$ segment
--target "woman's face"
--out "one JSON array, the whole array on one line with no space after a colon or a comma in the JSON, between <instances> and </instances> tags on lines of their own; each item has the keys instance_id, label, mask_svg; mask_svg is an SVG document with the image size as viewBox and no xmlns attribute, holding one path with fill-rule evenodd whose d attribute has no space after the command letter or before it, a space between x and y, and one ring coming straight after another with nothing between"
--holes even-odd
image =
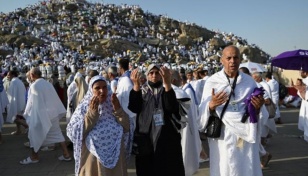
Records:
<instances>
[{"instance_id":1,"label":"woman's face","mask_svg":"<svg viewBox=\"0 0 308 176\"><path fill-rule=\"evenodd\" d=\"M159 71L155 66L148 74L148 80L154 83L159 82L157 81L161 81L162 78L160 74L159 75Z\"/></svg>"},{"instance_id":2,"label":"woman's face","mask_svg":"<svg viewBox=\"0 0 308 176\"><path fill-rule=\"evenodd\" d=\"M99 102L102 103L106 100L108 93L107 85L105 81L98 81L94 83L92 87L93 96L95 97L96 95L99 99Z\"/></svg>"}]
</instances>

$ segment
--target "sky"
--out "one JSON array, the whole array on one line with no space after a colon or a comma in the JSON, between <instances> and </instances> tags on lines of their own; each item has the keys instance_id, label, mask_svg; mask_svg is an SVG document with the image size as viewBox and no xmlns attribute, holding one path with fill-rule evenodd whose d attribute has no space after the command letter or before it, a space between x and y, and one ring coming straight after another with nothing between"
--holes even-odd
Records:
<instances>
[{"instance_id":1,"label":"sky","mask_svg":"<svg viewBox=\"0 0 308 176\"><path fill-rule=\"evenodd\" d=\"M187 21L205 27L210 30L218 30L222 32L232 33L247 40L249 44L255 44L273 57L283 52L298 49L304 49L308 50L308 0L259 0L255 1L249 0L236 0L232 1L228 0L88 0L88 2L103 2L107 4L114 4L119 5L123 4L134 5L139 5L145 11L151 12L156 15L166 15L173 19L181 21ZM0 12L7 12L14 11L14 9L39 2L39 0L0 0Z\"/></svg>"}]
</instances>

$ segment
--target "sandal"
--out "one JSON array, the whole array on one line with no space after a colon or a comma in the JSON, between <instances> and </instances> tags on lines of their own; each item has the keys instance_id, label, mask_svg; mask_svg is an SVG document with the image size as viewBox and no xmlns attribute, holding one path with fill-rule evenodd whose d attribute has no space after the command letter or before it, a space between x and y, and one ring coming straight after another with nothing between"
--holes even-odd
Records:
<instances>
[{"instance_id":1,"label":"sandal","mask_svg":"<svg viewBox=\"0 0 308 176\"><path fill-rule=\"evenodd\" d=\"M24 165L37 163L40 161L38 160L32 160L31 157L27 157L27 158L21 161L20 160L20 164Z\"/></svg>"},{"instance_id":2,"label":"sandal","mask_svg":"<svg viewBox=\"0 0 308 176\"><path fill-rule=\"evenodd\" d=\"M73 159L70 157L66 158L68 157L64 157L64 155L60 155L62 156L58 157L58 160L63 161L71 161Z\"/></svg>"}]
</instances>

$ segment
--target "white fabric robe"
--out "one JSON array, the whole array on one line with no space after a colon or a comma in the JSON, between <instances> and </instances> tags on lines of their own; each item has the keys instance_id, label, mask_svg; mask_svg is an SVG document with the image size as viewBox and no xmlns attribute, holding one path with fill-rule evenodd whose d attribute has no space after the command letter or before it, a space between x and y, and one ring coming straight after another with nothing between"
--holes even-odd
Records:
<instances>
[{"instance_id":1,"label":"white fabric robe","mask_svg":"<svg viewBox=\"0 0 308 176\"><path fill-rule=\"evenodd\" d=\"M72 115L71 109L69 105L73 98L73 96L77 91L77 84L74 82L76 81L72 82L68 87L67 92L67 109L66 116L66 120L67 124L69 122Z\"/></svg>"},{"instance_id":2,"label":"white fabric robe","mask_svg":"<svg viewBox=\"0 0 308 176\"><path fill-rule=\"evenodd\" d=\"M276 114L275 119L280 117L279 102L279 83L274 79L272 79L267 82L267 83L269 86L271 90L272 101L273 101L276 106Z\"/></svg>"},{"instance_id":3,"label":"white fabric robe","mask_svg":"<svg viewBox=\"0 0 308 176\"><path fill-rule=\"evenodd\" d=\"M205 91L204 88L205 83L209 77L210 76L204 76L206 77L202 78L201 85L200 84L200 89L201 93L197 96L199 105L200 105L202 96L204 91ZM201 97L198 97L199 96Z\"/></svg>"},{"instance_id":4,"label":"white fabric robe","mask_svg":"<svg viewBox=\"0 0 308 176\"><path fill-rule=\"evenodd\" d=\"M118 80L116 79L112 79L114 80L110 81L110 88L113 94L114 93L115 93L117 88Z\"/></svg>"},{"instance_id":5,"label":"white fabric robe","mask_svg":"<svg viewBox=\"0 0 308 176\"><path fill-rule=\"evenodd\" d=\"M54 125L59 125L60 118L64 117L66 112L65 108L63 105L54 88L53 85L42 78L35 80L31 85L29 89L29 95L27 103L25 110L24 115L29 126L28 137L29 138L31 147L33 147L35 152L37 152L43 144L51 143L63 142L64 137L63 136L60 128ZM49 138L53 134L62 135L62 136L57 136L53 139Z\"/></svg>"},{"instance_id":6,"label":"white fabric robe","mask_svg":"<svg viewBox=\"0 0 308 176\"><path fill-rule=\"evenodd\" d=\"M181 142L182 146L183 159L185 171L185 176L190 176L194 174L199 168L199 160L201 149L201 141L200 139L197 121L198 115L198 106L195 102L195 96L193 95L193 91L191 88L187 88L187 87L189 83L188 83L183 86L184 93L188 96L187 97L191 99L190 108L187 115L188 124L187 125L181 132L182 136Z\"/></svg>"},{"instance_id":7,"label":"white fabric robe","mask_svg":"<svg viewBox=\"0 0 308 176\"><path fill-rule=\"evenodd\" d=\"M270 130L275 133L277 133L277 130L274 118L270 119L267 120L265 125L268 130ZM266 81L261 81L260 83L265 90L268 94L272 101L272 95L270 87L267 83Z\"/></svg>"},{"instance_id":8,"label":"white fabric robe","mask_svg":"<svg viewBox=\"0 0 308 176\"><path fill-rule=\"evenodd\" d=\"M7 117L6 121L10 123L13 123L16 118L16 115L22 115L26 105L26 101L25 97L26 93L26 89L24 83L18 78L16 77L12 79L9 87L7 91L7 94L9 102L7 109Z\"/></svg>"},{"instance_id":9,"label":"white fabric robe","mask_svg":"<svg viewBox=\"0 0 308 176\"><path fill-rule=\"evenodd\" d=\"M196 98L196 100L199 106L199 104L202 96L203 90L201 88L203 80L201 79L197 79L199 80L194 80L190 82L190 83L193 88L195 92L197 100Z\"/></svg>"},{"instance_id":10,"label":"white fabric robe","mask_svg":"<svg viewBox=\"0 0 308 176\"><path fill-rule=\"evenodd\" d=\"M77 77L82 77L82 76L78 71L74 77L74 81L70 84L69 85L67 89L67 105L66 120L67 124L69 122L72 115L71 109L69 105L72 100L74 95L77 91L78 90L77 85L75 81Z\"/></svg>"},{"instance_id":11,"label":"white fabric robe","mask_svg":"<svg viewBox=\"0 0 308 176\"><path fill-rule=\"evenodd\" d=\"M306 87L306 97L301 97L300 93L299 92L298 90L297 94L302 98L301 105L299 114L298 129L304 132L304 140L308 142L308 100L307 102L308 98L308 87Z\"/></svg>"},{"instance_id":12,"label":"white fabric robe","mask_svg":"<svg viewBox=\"0 0 308 176\"><path fill-rule=\"evenodd\" d=\"M235 101L238 106L238 111L233 111L230 105L227 108L223 118L223 124L220 138L215 138L217 139L208 138L210 150L210 172L211 176L258 176L262 175L259 154L259 145L260 135L257 128L259 122L254 124L249 122L249 118L244 124L240 122L245 110L245 105L244 101L253 91L257 86L254 80L249 76L239 71L239 77L238 75L235 91L234 90L235 96L231 96L230 102ZM205 129L210 115L209 108L209 103L211 99L212 89L214 89L216 93L220 91L231 92L231 87L228 82L226 75L224 74L224 70L223 70L211 76L205 83L203 96L199 108L203 130ZM224 104L216 107L216 112L220 118L220 115ZM239 137L243 140L242 146L238 148ZM232 85L233 80L229 79Z\"/></svg>"},{"instance_id":13,"label":"white fabric robe","mask_svg":"<svg viewBox=\"0 0 308 176\"><path fill-rule=\"evenodd\" d=\"M275 133L277 133L276 125L274 119L269 119L269 115L267 110L265 106L266 105L263 105L260 112L260 121L262 122L260 128L261 126L261 137L267 137L269 130L271 130ZM265 91L264 94L264 99L268 99L269 97L271 100L271 93L270 88L266 82L262 81L259 83L257 83L258 87L263 87Z\"/></svg>"},{"instance_id":14,"label":"white fabric robe","mask_svg":"<svg viewBox=\"0 0 308 176\"><path fill-rule=\"evenodd\" d=\"M129 77L125 76L123 76L119 78L117 87L116 91L117 95L117 99L118 98L121 105L123 109L129 116L130 117L135 117L136 115L128 109L129 97L130 92L133 87L132 81L131 81Z\"/></svg>"}]
</instances>

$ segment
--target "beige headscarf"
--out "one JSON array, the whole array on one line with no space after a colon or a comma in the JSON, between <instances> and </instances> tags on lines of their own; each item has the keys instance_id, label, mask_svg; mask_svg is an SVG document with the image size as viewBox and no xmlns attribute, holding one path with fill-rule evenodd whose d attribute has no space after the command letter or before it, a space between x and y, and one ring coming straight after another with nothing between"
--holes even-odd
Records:
<instances>
[{"instance_id":1,"label":"beige headscarf","mask_svg":"<svg viewBox=\"0 0 308 176\"><path fill-rule=\"evenodd\" d=\"M88 85L86 83L84 78L82 77L77 77L75 80L77 87L77 91L78 89L75 101L76 105L76 107L77 107L81 100L82 100L88 89Z\"/></svg>"}]
</instances>

